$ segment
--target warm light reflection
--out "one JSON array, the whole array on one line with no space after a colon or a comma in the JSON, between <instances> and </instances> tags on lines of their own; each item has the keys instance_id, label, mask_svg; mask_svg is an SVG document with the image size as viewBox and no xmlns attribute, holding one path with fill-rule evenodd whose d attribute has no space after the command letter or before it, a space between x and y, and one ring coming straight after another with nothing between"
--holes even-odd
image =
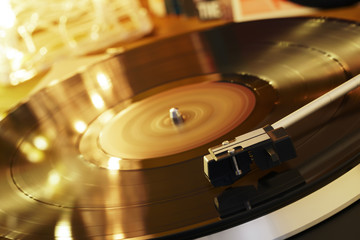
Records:
<instances>
[{"instance_id":1,"label":"warm light reflection","mask_svg":"<svg viewBox=\"0 0 360 240\"><path fill-rule=\"evenodd\" d=\"M114 240L116 240L125 239L125 238L124 234L120 233L119 234L115 234L114 236Z\"/></svg>"},{"instance_id":2,"label":"warm light reflection","mask_svg":"<svg viewBox=\"0 0 360 240\"><path fill-rule=\"evenodd\" d=\"M120 168L120 162L121 158L113 157L112 157L108 160L108 164L107 168L110 170L119 170Z\"/></svg>"},{"instance_id":3,"label":"warm light reflection","mask_svg":"<svg viewBox=\"0 0 360 240\"><path fill-rule=\"evenodd\" d=\"M57 171L53 170L49 172L48 177L48 183L53 186L58 185L61 179L61 177L59 173Z\"/></svg>"},{"instance_id":4,"label":"warm light reflection","mask_svg":"<svg viewBox=\"0 0 360 240\"><path fill-rule=\"evenodd\" d=\"M53 86L58 84L60 81L59 79L56 79L52 80L49 84L49 86Z\"/></svg>"},{"instance_id":5,"label":"warm light reflection","mask_svg":"<svg viewBox=\"0 0 360 240\"><path fill-rule=\"evenodd\" d=\"M31 144L32 143L27 142L23 142L20 146L20 149L22 153L26 156L27 160L33 163L37 163L42 161L44 158L44 153L40 150Z\"/></svg>"},{"instance_id":6,"label":"warm light reflection","mask_svg":"<svg viewBox=\"0 0 360 240\"><path fill-rule=\"evenodd\" d=\"M41 47L39 51L42 56L46 55L48 53L48 49L45 47Z\"/></svg>"},{"instance_id":7,"label":"warm light reflection","mask_svg":"<svg viewBox=\"0 0 360 240\"><path fill-rule=\"evenodd\" d=\"M96 77L97 79L97 81L99 85L103 90L107 90L111 88L112 84L111 81L108 76L107 76L103 73L98 73Z\"/></svg>"},{"instance_id":8,"label":"warm light reflection","mask_svg":"<svg viewBox=\"0 0 360 240\"><path fill-rule=\"evenodd\" d=\"M72 235L71 226L71 222L68 220L61 220L59 221L58 221L55 227L55 239L62 240L71 240L73 239Z\"/></svg>"},{"instance_id":9,"label":"warm light reflection","mask_svg":"<svg viewBox=\"0 0 360 240\"><path fill-rule=\"evenodd\" d=\"M54 169L48 172L46 186L43 187L43 196L47 198L52 198L55 193L59 191L59 189L62 187L61 182L61 178L62 180L60 173L56 170Z\"/></svg>"},{"instance_id":10,"label":"warm light reflection","mask_svg":"<svg viewBox=\"0 0 360 240\"><path fill-rule=\"evenodd\" d=\"M19 34L22 38L23 39L27 49L30 53L35 53L36 51L36 47L32 38L31 33L29 33L28 29L24 26L19 26L18 28L18 32Z\"/></svg>"},{"instance_id":11,"label":"warm light reflection","mask_svg":"<svg viewBox=\"0 0 360 240\"><path fill-rule=\"evenodd\" d=\"M20 68L22 65L23 60L24 56L24 54L20 51L16 49L12 48L7 48L6 51L6 57L11 60L11 65L13 69L20 69Z\"/></svg>"},{"instance_id":12,"label":"warm light reflection","mask_svg":"<svg viewBox=\"0 0 360 240\"><path fill-rule=\"evenodd\" d=\"M42 150L47 150L49 146L49 143L47 138L43 136L39 136L41 135L34 137L33 142L34 145L37 149Z\"/></svg>"},{"instance_id":13,"label":"warm light reflection","mask_svg":"<svg viewBox=\"0 0 360 240\"><path fill-rule=\"evenodd\" d=\"M34 76L35 76L36 72L35 70L30 70L28 71L24 69L20 69L20 70L13 71L10 75L10 84L14 86L15 86L27 80L28 80Z\"/></svg>"},{"instance_id":14,"label":"warm light reflection","mask_svg":"<svg viewBox=\"0 0 360 240\"><path fill-rule=\"evenodd\" d=\"M91 100L93 104L96 107L94 108L100 109L104 108L105 104L103 98L97 93L92 93L91 96Z\"/></svg>"},{"instance_id":15,"label":"warm light reflection","mask_svg":"<svg viewBox=\"0 0 360 240\"><path fill-rule=\"evenodd\" d=\"M0 113L0 121L4 119L7 115L7 113Z\"/></svg>"},{"instance_id":16,"label":"warm light reflection","mask_svg":"<svg viewBox=\"0 0 360 240\"><path fill-rule=\"evenodd\" d=\"M115 114L116 113L112 110L110 110L105 112L99 117L99 121L104 124L104 123L108 123L110 120L114 118Z\"/></svg>"},{"instance_id":17,"label":"warm light reflection","mask_svg":"<svg viewBox=\"0 0 360 240\"><path fill-rule=\"evenodd\" d=\"M87 124L83 121L79 120L74 122L74 126L75 130L79 133L83 133L87 128Z\"/></svg>"},{"instance_id":18,"label":"warm light reflection","mask_svg":"<svg viewBox=\"0 0 360 240\"><path fill-rule=\"evenodd\" d=\"M11 28L15 25L16 17L14 12L11 7L10 2L10 0L1 0L0 3L0 28L10 29Z\"/></svg>"},{"instance_id":19,"label":"warm light reflection","mask_svg":"<svg viewBox=\"0 0 360 240\"><path fill-rule=\"evenodd\" d=\"M15 27L16 21L16 16L12 8L9 0L1 0L0 4L0 62L2 63L0 67L0 71L2 74L2 81L7 85L16 85L34 76L34 73L31 71L27 71L22 69L24 62L24 53L18 50L19 44L19 40L17 37L18 33Z\"/></svg>"}]
</instances>

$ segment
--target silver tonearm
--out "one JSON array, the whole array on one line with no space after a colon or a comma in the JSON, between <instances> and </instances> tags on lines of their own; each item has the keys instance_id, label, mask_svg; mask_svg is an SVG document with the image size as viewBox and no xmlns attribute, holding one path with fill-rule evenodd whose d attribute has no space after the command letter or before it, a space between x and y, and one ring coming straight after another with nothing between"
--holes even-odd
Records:
<instances>
[{"instance_id":1,"label":"silver tonearm","mask_svg":"<svg viewBox=\"0 0 360 240\"><path fill-rule=\"evenodd\" d=\"M224 141L221 145L215 146L209 149L209 154L204 156L204 172L211 183L215 186L219 186L230 185L250 171L250 164L255 163L261 169L267 169L271 168L296 157L296 152L290 137L287 133L286 129L297 122L337 99L343 96L352 90L360 86L360 74L359 74L330 91L302 107L276 122L272 124L239 136L232 140L228 141Z\"/></svg>"}]
</instances>

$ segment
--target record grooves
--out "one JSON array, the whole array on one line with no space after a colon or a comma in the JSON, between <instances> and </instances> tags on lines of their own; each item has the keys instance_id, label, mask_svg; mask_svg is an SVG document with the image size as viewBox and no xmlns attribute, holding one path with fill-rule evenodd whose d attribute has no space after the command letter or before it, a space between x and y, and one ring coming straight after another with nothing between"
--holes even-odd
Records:
<instances>
[{"instance_id":1,"label":"record grooves","mask_svg":"<svg viewBox=\"0 0 360 240\"><path fill-rule=\"evenodd\" d=\"M360 93L358 89L351 92L341 99L321 109L288 130L294 142L299 157L268 171L254 170L231 186L235 189L251 187L254 192L276 179L283 179L287 176L295 182L270 193L271 186L264 190L257 203L244 210L234 206L234 211L222 218L214 205L214 200L223 194L226 187L213 188L204 176L202 157L209 147L278 120L360 72L360 64L357 60L360 52L359 24L331 19L305 18L287 18L231 24L204 31L181 35L128 51L88 67L85 71L38 92L9 113L0 123L1 177L0 199L0 236L9 239L98 239L192 238L216 233L268 214L309 194L356 166L359 162L358 132ZM179 117L171 119L174 107Z\"/></svg>"}]
</instances>

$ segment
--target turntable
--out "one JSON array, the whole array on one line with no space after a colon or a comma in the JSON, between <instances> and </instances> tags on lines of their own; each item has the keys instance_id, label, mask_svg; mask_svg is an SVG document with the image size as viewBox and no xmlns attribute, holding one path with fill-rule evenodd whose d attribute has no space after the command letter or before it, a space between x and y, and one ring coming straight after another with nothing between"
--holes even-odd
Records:
<instances>
[{"instance_id":1,"label":"turntable","mask_svg":"<svg viewBox=\"0 0 360 240\"><path fill-rule=\"evenodd\" d=\"M180 35L130 50L101 61L70 77L37 92L8 113L0 122L1 175L0 236L6 239L145 239L154 238L189 239L193 238L210 239L267 239L291 237L330 217L359 199L360 166L359 121L360 89L356 88L323 106L286 128L286 138L294 148L290 159L265 169L251 161L248 170L229 184L211 184L204 173L203 157L214 147L267 125L275 123L360 73L360 25L354 22L336 19L312 17L264 20L226 25L207 30ZM277 157L267 149L272 161Z\"/></svg>"}]
</instances>

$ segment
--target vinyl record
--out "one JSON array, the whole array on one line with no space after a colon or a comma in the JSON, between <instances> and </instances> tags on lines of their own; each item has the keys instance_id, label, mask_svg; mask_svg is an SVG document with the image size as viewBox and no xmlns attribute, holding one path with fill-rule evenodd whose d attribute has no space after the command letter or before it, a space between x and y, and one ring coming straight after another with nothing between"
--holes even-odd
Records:
<instances>
[{"instance_id":1,"label":"vinyl record","mask_svg":"<svg viewBox=\"0 0 360 240\"><path fill-rule=\"evenodd\" d=\"M39 91L10 112L0 123L1 175L0 186L0 236L9 239L120 239L129 238L144 239L164 237L193 238L215 233L267 214L315 190L358 163L357 153L360 147L354 142L358 137L359 111L353 111L360 103L360 92L356 90L288 129L297 151L298 157L274 169L277 173L295 169L304 180L305 184L291 192L255 205L251 209L237 211L223 219L213 204L215 200L227 187L213 187L204 176L202 159L208 148L247 132L278 120L360 72L360 26L356 23L332 19L312 18L288 18L231 24L208 30L178 36L125 52L91 66L70 78ZM232 186L259 186L259 179L269 175L269 171L255 169Z\"/></svg>"}]
</instances>

